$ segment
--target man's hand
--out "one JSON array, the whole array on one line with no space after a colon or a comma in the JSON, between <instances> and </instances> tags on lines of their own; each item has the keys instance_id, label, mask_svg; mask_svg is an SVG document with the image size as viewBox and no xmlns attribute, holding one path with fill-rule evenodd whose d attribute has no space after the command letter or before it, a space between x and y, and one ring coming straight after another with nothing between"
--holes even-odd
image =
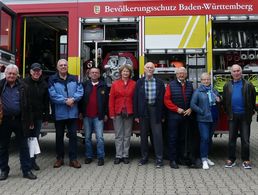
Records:
<instances>
[{"instance_id":1,"label":"man's hand","mask_svg":"<svg viewBox=\"0 0 258 195\"><path fill-rule=\"evenodd\" d=\"M185 112L184 110L184 116L189 116L190 115L192 111L190 107L189 110L188 108Z\"/></svg>"},{"instance_id":2,"label":"man's hand","mask_svg":"<svg viewBox=\"0 0 258 195\"><path fill-rule=\"evenodd\" d=\"M135 120L134 118L135 122L139 123L139 118L135 118Z\"/></svg>"},{"instance_id":3,"label":"man's hand","mask_svg":"<svg viewBox=\"0 0 258 195\"><path fill-rule=\"evenodd\" d=\"M104 122L107 122L108 120L108 116L106 114L104 117Z\"/></svg>"},{"instance_id":4,"label":"man's hand","mask_svg":"<svg viewBox=\"0 0 258 195\"><path fill-rule=\"evenodd\" d=\"M177 113L180 114L184 114L185 111L183 110L185 109L179 108L178 107Z\"/></svg>"},{"instance_id":5,"label":"man's hand","mask_svg":"<svg viewBox=\"0 0 258 195\"><path fill-rule=\"evenodd\" d=\"M74 104L74 98L68 98L66 101L66 105L70 106L71 108Z\"/></svg>"}]
</instances>

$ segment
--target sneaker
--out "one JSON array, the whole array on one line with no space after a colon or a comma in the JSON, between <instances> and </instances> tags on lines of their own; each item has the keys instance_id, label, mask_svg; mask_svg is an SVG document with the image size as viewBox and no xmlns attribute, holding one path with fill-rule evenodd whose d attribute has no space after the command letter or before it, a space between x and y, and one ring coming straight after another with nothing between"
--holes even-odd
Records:
<instances>
[{"instance_id":1,"label":"sneaker","mask_svg":"<svg viewBox=\"0 0 258 195\"><path fill-rule=\"evenodd\" d=\"M146 159L142 159L138 162L138 166L142 166L147 164L148 162L148 160Z\"/></svg>"},{"instance_id":2,"label":"sneaker","mask_svg":"<svg viewBox=\"0 0 258 195\"><path fill-rule=\"evenodd\" d=\"M202 168L205 170L209 169L208 161L206 160L201 163L203 163Z\"/></svg>"},{"instance_id":3,"label":"sneaker","mask_svg":"<svg viewBox=\"0 0 258 195\"><path fill-rule=\"evenodd\" d=\"M235 166L236 165L235 161L227 160L225 164L225 168L231 168Z\"/></svg>"},{"instance_id":4,"label":"sneaker","mask_svg":"<svg viewBox=\"0 0 258 195\"><path fill-rule=\"evenodd\" d=\"M156 163L156 168L160 168L164 165L163 164L162 160L157 160Z\"/></svg>"},{"instance_id":5,"label":"sneaker","mask_svg":"<svg viewBox=\"0 0 258 195\"><path fill-rule=\"evenodd\" d=\"M209 159L207 159L207 161L208 165L213 166L215 165L215 163Z\"/></svg>"},{"instance_id":6,"label":"sneaker","mask_svg":"<svg viewBox=\"0 0 258 195\"><path fill-rule=\"evenodd\" d=\"M244 161L242 164L243 168L246 169L251 169L252 168L251 163L250 161Z\"/></svg>"}]
</instances>

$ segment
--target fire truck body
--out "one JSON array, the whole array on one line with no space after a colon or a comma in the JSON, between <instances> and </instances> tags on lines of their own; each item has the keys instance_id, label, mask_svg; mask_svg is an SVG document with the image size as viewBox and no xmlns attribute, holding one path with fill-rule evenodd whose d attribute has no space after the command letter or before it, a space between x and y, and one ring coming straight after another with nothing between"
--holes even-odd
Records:
<instances>
[{"instance_id":1,"label":"fire truck body","mask_svg":"<svg viewBox=\"0 0 258 195\"><path fill-rule=\"evenodd\" d=\"M29 65L34 61L38 60L45 65L47 70L54 71L56 61L62 57L67 58L69 63L69 72L78 75L82 81L87 77L87 70L93 66L99 66L103 71L103 77L110 87L113 80L118 79L118 68L123 64L131 64L135 69L134 79L143 76L143 66L148 61L153 61L156 65L155 75L163 79L166 84L175 76L175 67L184 65L187 69L189 79L197 88L200 83L200 74L206 71L210 72L213 78L213 85L220 93L225 82L231 78L229 70L232 64L237 63L243 67L244 77L253 82L258 93L257 75L258 71L258 31L256 27L258 23L258 1L252 0L247 2L243 0L235 1L207 1L199 0L194 2L190 1L156 1L152 0L124 1L120 0L106 1L89 1L85 0L71 1L15 1L3 0L7 5L17 13L17 25L16 62L23 70L24 76ZM222 111L217 128L218 133L227 132L226 118Z\"/></svg>"}]
</instances>

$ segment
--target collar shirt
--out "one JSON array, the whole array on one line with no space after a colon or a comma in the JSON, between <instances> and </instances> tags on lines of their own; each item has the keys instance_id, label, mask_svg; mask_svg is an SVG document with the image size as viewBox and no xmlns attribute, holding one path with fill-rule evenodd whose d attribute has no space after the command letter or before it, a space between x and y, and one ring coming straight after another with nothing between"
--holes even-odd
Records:
<instances>
[{"instance_id":1,"label":"collar shirt","mask_svg":"<svg viewBox=\"0 0 258 195\"><path fill-rule=\"evenodd\" d=\"M19 115L20 113L20 94L17 83L12 87L8 84L7 83L2 93L2 94L3 112L5 116L12 115Z\"/></svg>"},{"instance_id":2,"label":"collar shirt","mask_svg":"<svg viewBox=\"0 0 258 195\"><path fill-rule=\"evenodd\" d=\"M145 99L146 99L148 104L155 104L156 94L156 81L154 77L152 77L152 78L148 80L145 77Z\"/></svg>"}]
</instances>

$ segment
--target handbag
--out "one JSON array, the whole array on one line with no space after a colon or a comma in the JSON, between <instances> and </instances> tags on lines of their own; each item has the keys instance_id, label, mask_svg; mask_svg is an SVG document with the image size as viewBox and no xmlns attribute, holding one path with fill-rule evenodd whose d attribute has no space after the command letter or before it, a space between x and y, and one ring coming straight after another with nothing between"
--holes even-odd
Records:
<instances>
[{"instance_id":1,"label":"handbag","mask_svg":"<svg viewBox=\"0 0 258 195\"><path fill-rule=\"evenodd\" d=\"M29 137L28 139L28 143L30 158L33 158L35 155L40 153L41 152L40 149L37 138L35 137Z\"/></svg>"}]
</instances>

